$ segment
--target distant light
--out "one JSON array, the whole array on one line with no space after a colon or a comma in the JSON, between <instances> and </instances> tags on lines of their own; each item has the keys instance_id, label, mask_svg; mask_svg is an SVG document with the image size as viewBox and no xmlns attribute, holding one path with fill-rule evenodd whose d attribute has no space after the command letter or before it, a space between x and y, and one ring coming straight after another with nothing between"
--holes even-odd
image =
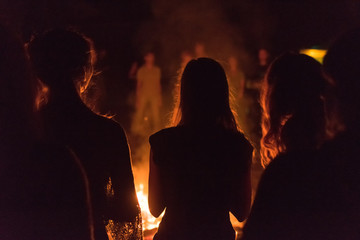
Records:
<instances>
[{"instance_id":1,"label":"distant light","mask_svg":"<svg viewBox=\"0 0 360 240\"><path fill-rule=\"evenodd\" d=\"M328 50L320 49L304 49L300 50L300 53L307 55L313 58L318 61L318 62L323 63L323 59L327 51Z\"/></svg>"}]
</instances>

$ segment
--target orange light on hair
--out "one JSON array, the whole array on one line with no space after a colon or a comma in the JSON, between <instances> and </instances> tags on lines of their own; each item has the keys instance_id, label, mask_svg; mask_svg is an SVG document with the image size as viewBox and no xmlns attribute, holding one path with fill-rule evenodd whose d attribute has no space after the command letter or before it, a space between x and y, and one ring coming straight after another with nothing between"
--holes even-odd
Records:
<instances>
[{"instance_id":1,"label":"orange light on hair","mask_svg":"<svg viewBox=\"0 0 360 240\"><path fill-rule=\"evenodd\" d=\"M313 58L319 62L322 63L323 61L323 59L326 54L327 50L321 49L304 49L300 50L300 53L307 55Z\"/></svg>"},{"instance_id":2,"label":"orange light on hair","mask_svg":"<svg viewBox=\"0 0 360 240\"><path fill-rule=\"evenodd\" d=\"M44 83L39 80L36 82L38 83L37 85L35 103L35 109L38 110L44 105L48 102L49 89Z\"/></svg>"}]
</instances>

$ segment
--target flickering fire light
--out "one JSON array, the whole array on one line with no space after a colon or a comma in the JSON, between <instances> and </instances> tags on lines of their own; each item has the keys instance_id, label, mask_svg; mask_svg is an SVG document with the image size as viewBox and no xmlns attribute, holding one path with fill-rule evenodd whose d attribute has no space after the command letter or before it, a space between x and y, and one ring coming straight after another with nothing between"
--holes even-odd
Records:
<instances>
[{"instance_id":1,"label":"flickering fire light","mask_svg":"<svg viewBox=\"0 0 360 240\"><path fill-rule=\"evenodd\" d=\"M145 185L141 183L136 186L138 200L140 205L142 216L143 229L145 230L149 230L158 228L159 225L164 214L164 211L159 218L154 218L150 212L148 204L148 194L144 186Z\"/></svg>"},{"instance_id":2,"label":"flickering fire light","mask_svg":"<svg viewBox=\"0 0 360 240\"><path fill-rule=\"evenodd\" d=\"M323 62L323 59L327 51L328 50L320 49L304 49L300 50L300 53L305 54L311 57L312 57L321 63Z\"/></svg>"}]
</instances>

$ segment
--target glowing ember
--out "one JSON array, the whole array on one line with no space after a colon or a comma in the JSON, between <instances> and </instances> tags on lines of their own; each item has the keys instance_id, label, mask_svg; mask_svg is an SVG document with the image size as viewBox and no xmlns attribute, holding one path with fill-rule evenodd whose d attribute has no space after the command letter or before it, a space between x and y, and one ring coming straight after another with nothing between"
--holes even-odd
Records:
<instances>
[{"instance_id":1,"label":"glowing ember","mask_svg":"<svg viewBox=\"0 0 360 240\"><path fill-rule=\"evenodd\" d=\"M140 184L136 186L138 200L141 208L142 219L143 227L144 230L149 230L153 229L158 228L159 225L164 214L164 212L161 214L159 218L156 218L151 215L148 204L148 194L146 190L145 192L144 185L145 184Z\"/></svg>"}]
</instances>

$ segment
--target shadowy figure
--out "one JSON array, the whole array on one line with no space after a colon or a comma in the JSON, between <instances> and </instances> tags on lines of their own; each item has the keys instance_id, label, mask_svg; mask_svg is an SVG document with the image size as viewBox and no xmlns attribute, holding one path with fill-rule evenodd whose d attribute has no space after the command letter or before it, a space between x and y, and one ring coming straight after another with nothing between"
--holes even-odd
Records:
<instances>
[{"instance_id":1,"label":"shadowy figure","mask_svg":"<svg viewBox=\"0 0 360 240\"><path fill-rule=\"evenodd\" d=\"M187 50L183 50L185 51L182 51L180 57L181 61L180 66L181 72L185 68L189 61L193 59L191 52Z\"/></svg>"},{"instance_id":2,"label":"shadowy figure","mask_svg":"<svg viewBox=\"0 0 360 240\"><path fill-rule=\"evenodd\" d=\"M259 78L263 79L266 73L267 69L269 66L270 60L269 62L270 56L269 51L261 47L258 52L258 70Z\"/></svg>"},{"instance_id":3,"label":"shadowy figure","mask_svg":"<svg viewBox=\"0 0 360 240\"><path fill-rule=\"evenodd\" d=\"M261 103L263 110L262 122L263 136L261 140L261 152L263 165L268 165L261 178L251 212L244 229L243 239L323 239L314 236L316 223L320 219L316 219L318 204L312 201L320 194L313 182L317 179L314 174L317 169L316 165L317 155L316 151L325 139L325 118L323 96L326 85L326 81L322 73L321 65L314 59L305 55L288 53L277 58L271 65L265 77L264 86L261 99Z\"/></svg>"},{"instance_id":4,"label":"shadowy figure","mask_svg":"<svg viewBox=\"0 0 360 240\"><path fill-rule=\"evenodd\" d=\"M261 107L259 103L260 101L260 94L262 87L262 82L263 84L265 74L269 66L269 62L270 56L268 50L261 48L258 52L256 70L255 74L249 78L246 79L244 97L246 101L247 108L246 115L246 124L245 128L249 138L252 142L256 150L254 156L253 163L254 163L253 167L256 172L260 172L261 166L260 161L260 157L259 150L260 152L261 129Z\"/></svg>"},{"instance_id":5,"label":"shadowy figure","mask_svg":"<svg viewBox=\"0 0 360 240\"><path fill-rule=\"evenodd\" d=\"M55 141L70 147L79 158L84 166L89 180L94 211L95 233L96 239L108 239L106 232L114 239L141 239L141 217L135 190L128 145L125 133L121 126L112 120L99 116L86 107L79 97L79 93L90 80L93 69L94 59L94 49L91 41L80 34L69 30L53 30L34 38L29 45L29 53L32 64L37 76L47 87L49 92L47 102L41 110L47 136Z\"/></svg>"},{"instance_id":6,"label":"shadowy figure","mask_svg":"<svg viewBox=\"0 0 360 240\"><path fill-rule=\"evenodd\" d=\"M229 69L228 74L229 78L230 86L233 90L234 94L234 96L237 102L241 100L243 98L245 85L245 76L243 72L239 69L237 57L231 56L228 59Z\"/></svg>"},{"instance_id":7,"label":"shadowy figure","mask_svg":"<svg viewBox=\"0 0 360 240\"><path fill-rule=\"evenodd\" d=\"M11 239L15 240L30 239L84 239L93 240L92 210L87 178L80 163L75 155L64 146L54 144L40 137L39 126L35 126L36 116L34 112L35 98L35 83L30 76L27 59L20 41L1 25L0 30L0 100L1 104L0 113L0 157L1 161L0 176L0 233L1 239Z\"/></svg>"},{"instance_id":8,"label":"shadowy figure","mask_svg":"<svg viewBox=\"0 0 360 240\"><path fill-rule=\"evenodd\" d=\"M325 126L324 103L322 99L326 85L326 81L322 74L321 65L317 61L310 57L302 54L293 54L289 53L278 58L271 66L266 76L264 84L264 89L262 93L261 102L263 110L262 123L263 138L261 139L262 155L263 164L266 165L280 153L288 152L296 150L316 149L322 143L325 133Z\"/></svg>"},{"instance_id":9,"label":"shadowy figure","mask_svg":"<svg viewBox=\"0 0 360 240\"><path fill-rule=\"evenodd\" d=\"M141 66L137 72L136 77L137 82L136 93L136 110L132 126L132 132L137 134L141 134L145 131L144 127L145 121L150 121L151 125L151 129L156 130L160 129L160 109L162 102L161 79L161 72L160 68L155 65L155 56L153 52L148 52L144 57L145 64Z\"/></svg>"},{"instance_id":10,"label":"shadowy figure","mask_svg":"<svg viewBox=\"0 0 360 240\"><path fill-rule=\"evenodd\" d=\"M242 134L238 130L234 116L229 105L229 96L228 85L225 73L220 64L210 58L199 58L188 63L181 77L181 86L178 109L175 109L173 127L161 130L150 137L151 152L150 161L149 190L149 205L151 213L157 218L165 208L167 209L154 239L235 239L235 233L229 219L229 212L233 213L237 220L242 221L247 217L250 206L251 194L250 170L252 153L252 147Z\"/></svg>"},{"instance_id":11,"label":"shadowy figure","mask_svg":"<svg viewBox=\"0 0 360 240\"><path fill-rule=\"evenodd\" d=\"M201 42L197 42L194 47L194 54L196 58L203 58L207 56L206 50L205 49L205 45Z\"/></svg>"},{"instance_id":12,"label":"shadowy figure","mask_svg":"<svg viewBox=\"0 0 360 240\"><path fill-rule=\"evenodd\" d=\"M325 233L323 239L360 239L360 164L359 160L360 152L358 144L360 137L360 97L359 93L360 89L360 28L348 32L337 39L329 49L324 59L324 68L331 85L326 100L326 108L330 124L329 125L332 132L333 139L322 146L321 151L321 158L320 163L322 167L321 172L322 180L319 184L323 195L318 201L322 202L321 206L322 214L324 220L320 227Z\"/></svg>"}]
</instances>

